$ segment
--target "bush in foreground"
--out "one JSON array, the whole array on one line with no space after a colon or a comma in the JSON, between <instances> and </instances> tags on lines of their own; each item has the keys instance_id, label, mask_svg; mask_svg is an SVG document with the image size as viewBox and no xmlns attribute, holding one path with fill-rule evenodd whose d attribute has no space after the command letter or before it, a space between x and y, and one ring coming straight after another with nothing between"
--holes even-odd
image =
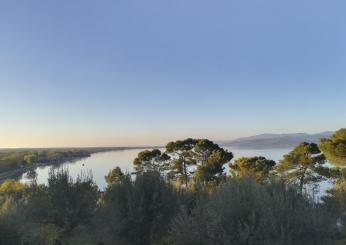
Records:
<instances>
[{"instance_id":1,"label":"bush in foreground","mask_svg":"<svg viewBox=\"0 0 346 245\"><path fill-rule=\"evenodd\" d=\"M217 191L206 198L201 200L190 214L183 213L173 221L170 234L171 244L197 244L201 245L208 244L257 245L307 245L311 244L316 245L333 244L334 232L335 224L333 220L320 205L314 203L303 196L295 189L286 188L284 184L278 183L267 185L260 185L250 178L242 178L223 185Z\"/></svg>"},{"instance_id":2,"label":"bush in foreground","mask_svg":"<svg viewBox=\"0 0 346 245\"><path fill-rule=\"evenodd\" d=\"M172 218L178 212L178 198L177 194L171 186L165 182L158 172L145 172L136 176L136 180L133 181L129 175L125 176L121 182L115 183L108 188L105 194L103 203L101 207L97 227L101 232L100 240L105 244L128 244L135 245L156 244L160 243L162 238L167 234L169 224Z\"/></svg>"}]
</instances>

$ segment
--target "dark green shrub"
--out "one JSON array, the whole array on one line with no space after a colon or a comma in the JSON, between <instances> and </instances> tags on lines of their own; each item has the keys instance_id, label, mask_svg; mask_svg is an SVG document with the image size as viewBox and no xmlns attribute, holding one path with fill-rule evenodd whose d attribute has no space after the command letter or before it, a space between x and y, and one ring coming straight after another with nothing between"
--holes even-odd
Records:
<instances>
[{"instance_id":1,"label":"dark green shrub","mask_svg":"<svg viewBox=\"0 0 346 245\"><path fill-rule=\"evenodd\" d=\"M178 211L178 200L177 195L171 186L165 182L158 172L145 172L136 176L136 180L132 181L129 175L125 176L122 182L112 185L105 194L104 202L100 216L100 220L104 225L105 230L101 239L106 244L152 244L157 243L166 235L171 219Z\"/></svg>"},{"instance_id":2,"label":"dark green shrub","mask_svg":"<svg viewBox=\"0 0 346 245\"><path fill-rule=\"evenodd\" d=\"M3 245L16 245L20 244L21 238L21 236L18 225L14 223L10 216L4 215L0 215L0 244Z\"/></svg>"},{"instance_id":3,"label":"dark green shrub","mask_svg":"<svg viewBox=\"0 0 346 245\"><path fill-rule=\"evenodd\" d=\"M27 217L27 218L33 222L44 224L53 224L67 230L71 229L79 224L88 222L95 212L98 195L98 191L97 187L93 181L92 176L88 174L82 174L74 182L70 177L68 171L63 169L56 171L51 171L49 175L47 186L33 184L28 191L27 199L24 213Z\"/></svg>"},{"instance_id":4,"label":"dark green shrub","mask_svg":"<svg viewBox=\"0 0 346 245\"><path fill-rule=\"evenodd\" d=\"M257 245L289 245L330 244L333 237L335 224L325 211L319 205L314 203L300 194L295 189L287 188L283 184L277 183L265 185L260 185L250 178L243 178L238 180L234 180L222 186L214 193L207 198L200 200L196 207L191 214L183 213L173 221L171 228L170 237L173 244L207 244Z\"/></svg>"}]
</instances>

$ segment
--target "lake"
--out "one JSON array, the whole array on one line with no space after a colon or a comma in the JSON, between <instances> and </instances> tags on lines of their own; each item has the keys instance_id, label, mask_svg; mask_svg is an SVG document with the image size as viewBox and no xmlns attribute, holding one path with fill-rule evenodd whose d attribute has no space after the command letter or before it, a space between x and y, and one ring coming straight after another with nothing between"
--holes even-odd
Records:
<instances>
[{"instance_id":1,"label":"lake","mask_svg":"<svg viewBox=\"0 0 346 245\"><path fill-rule=\"evenodd\" d=\"M127 172L131 173L133 170L133 166L132 162L139 152L144 149L130 149L128 150L122 150L98 153L93 154L88 158L78 160L53 166L54 168L62 167L68 169L70 174L74 179L83 171L87 171L91 170L95 181L98 186L102 190L106 187L106 183L104 177L109 171L117 166L121 168L123 172ZM262 156L277 161L281 159L284 154L288 153L291 149L252 149L232 149L228 147L224 148L234 153L234 160L243 156L251 157L252 156ZM49 171L52 167L52 166L44 166L36 168L37 178L37 182L40 184L46 184ZM30 181L24 173L20 178L22 182L26 183Z\"/></svg>"}]
</instances>

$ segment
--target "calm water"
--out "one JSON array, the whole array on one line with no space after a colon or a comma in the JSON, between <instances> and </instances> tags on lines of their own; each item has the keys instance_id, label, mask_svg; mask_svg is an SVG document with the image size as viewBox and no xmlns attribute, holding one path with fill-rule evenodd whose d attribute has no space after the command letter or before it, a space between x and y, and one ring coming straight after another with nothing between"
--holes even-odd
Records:
<instances>
[{"instance_id":1,"label":"calm water","mask_svg":"<svg viewBox=\"0 0 346 245\"><path fill-rule=\"evenodd\" d=\"M104 189L106 185L104 177L110 170L117 166L121 168L123 172L127 172L131 173L133 171L133 167L132 163L134 158L137 156L138 152L143 151L140 149L132 149L130 150L116 151L92 154L89 158L78 160L74 162L69 163L65 163L54 167L56 168L60 167L67 168L70 174L74 179L83 171L87 171L91 170L95 181L100 189ZM258 156L260 155L273 160L277 161L281 159L284 154L288 153L292 149L268 149L264 150L244 149L233 149L225 147L229 150L232 151L234 155L234 159L244 156L250 157L251 156ZM38 183L43 184L47 183L47 179L49 171L52 166L44 166L36 168L37 175L37 179ZM26 182L30 181L26 178L26 174L22 174L21 181Z\"/></svg>"}]
</instances>

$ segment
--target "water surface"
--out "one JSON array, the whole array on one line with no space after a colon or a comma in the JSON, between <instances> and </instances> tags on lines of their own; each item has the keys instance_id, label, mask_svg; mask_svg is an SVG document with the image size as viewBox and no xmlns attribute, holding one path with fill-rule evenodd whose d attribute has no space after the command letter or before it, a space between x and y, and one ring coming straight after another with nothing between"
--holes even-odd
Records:
<instances>
[{"instance_id":1,"label":"water surface","mask_svg":"<svg viewBox=\"0 0 346 245\"><path fill-rule=\"evenodd\" d=\"M133 160L142 149L130 149L126 150L113 151L93 154L90 157L54 166L54 168L62 167L69 170L69 173L75 180L82 171L87 171L91 170L94 180L101 190L105 188L106 185L104 177L110 170L118 166L125 172L129 173L133 172ZM277 161L281 159L284 154L288 153L291 149L262 149L258 150L254 149L232 149L228 147L224 147L234 153L234 160L243 156L251 157L252 156L262 156ZM37 177L37 182L41 184L46 184L49 171L53 166L43 166L36 169ZM30 181L29 180L24 173L21 177L21 181L26 182Z\"/></svg>"}]
</instances>

